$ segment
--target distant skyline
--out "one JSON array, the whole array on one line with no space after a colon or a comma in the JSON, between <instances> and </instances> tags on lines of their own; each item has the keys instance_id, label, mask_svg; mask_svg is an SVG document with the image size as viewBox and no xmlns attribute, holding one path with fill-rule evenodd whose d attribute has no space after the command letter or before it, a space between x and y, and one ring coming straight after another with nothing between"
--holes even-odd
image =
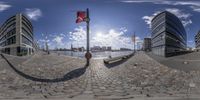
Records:
<instances>
[{"instance_id":1,"label":"distant skyline","mask_svg":"<svg viewBox=\"0 0 200 100\"><path fill-rule=\"evenodd\" d=\"M91 46L112 46L113 49L126 48L133 48L133 44L131 40L131 36L135 33L137 37L137 42L142 42L143 38L151 36L150 24L153 17L160 12L165 10L170 12L174 14L179 17L182 22L184 26L188 36L187 38L188 42L187 43L189 47L194 47L194 37L196 33L200 30L200 0L192 0L188 1L184 0L124 0L58 0L60 1L52 0L0 0L0 14L1 12L0 21L1 25L8 18L18 13L22 13L26 15L31 21L33 25L34 29L34 34L35 38L39 43L40 45L44 45L45 37L47 35L48 44L51 49L58 48L71 48L72 43L74 47L79 46L85 46L86 40L85 23L77 24L75 23L76 17L76 12L79 11L86 10L86 8L90 8L91 27L90 36Z\"/></svg>"}]
</instances>

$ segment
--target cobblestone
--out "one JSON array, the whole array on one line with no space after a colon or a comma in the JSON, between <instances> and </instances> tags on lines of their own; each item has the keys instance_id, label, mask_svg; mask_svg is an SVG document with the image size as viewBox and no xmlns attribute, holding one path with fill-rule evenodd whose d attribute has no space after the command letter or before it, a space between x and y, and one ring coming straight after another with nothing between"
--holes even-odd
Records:
<instances>
[{"instance_id":1,"label":"cobblestone","mask_svg":"<svg viewBox=\"0 0 200 100\"><path fill-rule=\"evenodd\" d=\"M89 99L101 99L122 98L131 99L137 97L145 97L152 98L150 97L177 96L181 94L185 96L189 94L192 95L196 95L200 94L199 88L200 78L200 72L196 71L186 72L170 68L159 63L142 52L137 53L137 54L126 61L120 64L112 65L104 65L103 60L99 59L95 59L91 60L91 65L88 67L84 67L85 63L85 59L75 58L54 54L48 55L41 53L36 54L30 57L17 57L5 55L8 60L13 64L16 69L24 74L20 74L12 69L8 63L2 58L0 58L0 98L9 99L56 99L73 98L77 99L83 97Z\"/></svg>"}]
</instances>

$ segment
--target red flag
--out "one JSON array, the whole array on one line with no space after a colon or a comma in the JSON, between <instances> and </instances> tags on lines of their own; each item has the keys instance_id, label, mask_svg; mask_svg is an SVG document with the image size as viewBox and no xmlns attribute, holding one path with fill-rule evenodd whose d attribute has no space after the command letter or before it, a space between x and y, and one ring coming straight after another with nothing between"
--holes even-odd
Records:
<instances>
[{"instance_id":1,"label":"red flag","mask_svg":"<svg viewBox=\"0 0 200 100\"><path fill-rule=\"evenodd\" d=\"M86 12L84 11L79 11L78 10L77 15L76 23L81 23L79 22L85 21L86 16Z\"/></svg>"}]
</instances>

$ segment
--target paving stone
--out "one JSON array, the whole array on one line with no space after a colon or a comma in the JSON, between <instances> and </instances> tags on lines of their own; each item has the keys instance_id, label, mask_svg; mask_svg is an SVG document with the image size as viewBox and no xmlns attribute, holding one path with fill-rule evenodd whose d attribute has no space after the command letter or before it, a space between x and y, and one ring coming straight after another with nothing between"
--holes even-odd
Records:
<instances>
[{"instance_id":1,"label":"paving stone","mask_svg":"<svg viewBox=\"0 0 200 100\"><path fill-rule=\"evenodd\" d=\"M166 66L162 65L142 52L140 52L123 63L110 68L104 64L102 59L92 59L91 64L87 69L83 69L85 63L85 59L79 59L61 55L59 56L53 53L49 55L46 55L41 52L30 57L24 58L17 57L11 56L6 56L14 65L16 64L19 66L15 66L18 70L37 79L47 79L51 80L55 79L55 81L43 82L39 82L33 81L17 74L1 57L0 62L3 65L0 65L0 97L4 98L27 99L46 99L81 98L85 98L89 95L89 98L95 98L95 96L102 97L106 96L109 98L123 98L133 95L137 95L145 97L164 96L173 94L174 96L180 94L187 94L189 89L191 93L196 94L200 93L199 84L200 86L200 72L196 71L189 72L187 73L182 71L169 68ZM64 79L61 82L60 79Z\"/></svg>"}]
</instances>

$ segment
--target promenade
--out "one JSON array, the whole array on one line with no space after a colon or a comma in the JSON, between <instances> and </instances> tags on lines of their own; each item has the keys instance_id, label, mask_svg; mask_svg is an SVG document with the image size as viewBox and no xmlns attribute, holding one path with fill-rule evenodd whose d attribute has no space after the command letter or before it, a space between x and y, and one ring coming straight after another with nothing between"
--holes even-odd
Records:
<instances>
[{"instance_id":1,"label":"promenade","mask_svg":"<svg viewBox=\"0 0 200 100\"><path fill-rule=\"evenodd\" d=\"M121 100L119 99L147 100L198 100L200 92L200 81L199 77L200 73L199 71L194 71L186 72L176 69L171 68L161 64L156 61L143 52L139 52L134 56L125 61L122 61L114 64L104 65L103 60L101 59L91 59L91 65L85 68L85 59L71 57L52 53L48 55L42 52L40 52L32 56L26 57L17 57L6 55L0 57L0 99L20 99L24 100L28 99L33 100L37 99L42 100L48 99L53 100L95 100Z\"/></svg>"}]
</instances>

